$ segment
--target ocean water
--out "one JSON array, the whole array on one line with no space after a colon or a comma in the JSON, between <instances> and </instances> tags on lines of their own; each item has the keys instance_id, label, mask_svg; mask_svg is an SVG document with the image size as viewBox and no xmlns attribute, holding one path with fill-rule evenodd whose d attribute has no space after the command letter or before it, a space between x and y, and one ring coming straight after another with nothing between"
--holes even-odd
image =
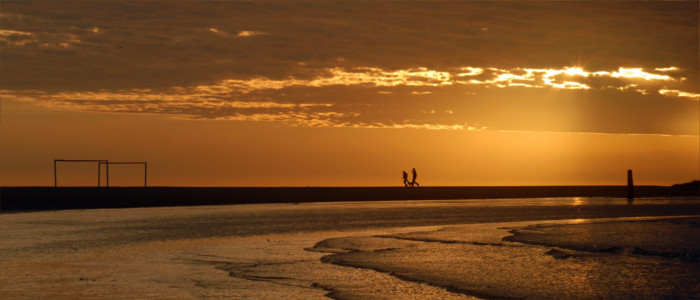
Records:
<instances>
[{"instance_id":1,"label":"ocean water","mask_svg":"<svg viewBox=\"0 0 700 300\"><path fill-rule=\"evenodd\" d=\"M656 199L638 200L630 206L625 199L597 198L557 198L553 199L520 199L279 204L59 211L0 214L0 299L337 299L601 299L700 299L700 199Z\"/></svg>"}]
</instances>

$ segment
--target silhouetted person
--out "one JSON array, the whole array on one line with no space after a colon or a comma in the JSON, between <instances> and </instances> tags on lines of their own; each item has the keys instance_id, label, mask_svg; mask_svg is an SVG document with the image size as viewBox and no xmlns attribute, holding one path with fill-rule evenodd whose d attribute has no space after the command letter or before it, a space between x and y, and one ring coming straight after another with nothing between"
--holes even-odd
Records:
<instances>
[{"instance_id":1,"label":"silhouetted person","mask_svg":"<svg viewBox=\"0 0 700 300\"><path fill-rule=\"evenodd\" d=\"M402 171L403 175L403 182L406 188L407 186L408 188L409 183L408 178L408 174L404 171Z\"/></svg>"},{"instance_id":2,"label":"silhouetted person","mask_svg":"<svg viewBox=\"0 0 700 300\"><path fill-rule=\"evenodd\" d=\"M417 174L416 170L415 169L414 167L412 170L412 182L409 184L413 187L414 185L419 187L420 186L418 182L416 182Z\"/></svg>"}]
</instances>

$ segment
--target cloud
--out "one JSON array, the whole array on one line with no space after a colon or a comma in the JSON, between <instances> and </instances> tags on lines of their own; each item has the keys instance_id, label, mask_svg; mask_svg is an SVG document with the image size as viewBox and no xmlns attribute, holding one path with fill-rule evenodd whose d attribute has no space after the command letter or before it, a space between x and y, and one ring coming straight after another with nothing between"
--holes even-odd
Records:
<instances>
[{"instance_id":1,"label":"cloud","mask_svg":"<svg viewBox=\"0 0 700 300\"><path fill-rule=\"evenodd\" d=\"M32 38L32 33L12 30L0 30L0 43L16 46L22 46L26 44L32 42L36 42Z\"/></svg>"},{"instance_id":2,"label":"cloud","mask_svg":"<svg viewBox=\"0 0 700 300\"><path fill-rule=\"evenodd\" d=\"M693 93L670 89L662 89L658 90L659 94L675 97L683 97L698 100L700 100L700 93Z\"/></svg>"},{"instance_id":3,"label":"cloud","mask_svg":"<svg viewBox=\"0 0 700 300\"><path fill-rule=\"evenodd\" d=\"M337 67L324 70L323 75L310 79L299 79L294 77L278 80L273 80L268 78L236 79L223 80L214 85L200 85L196 89L213 93L230 93L234 92L247 93L257 90L271 89L276 90L294 86L310 87L364 85L379 87L413 86L418 87L432 87L466 85L480 85L503 88L511 87L574 89L591 89L594 81L599 88L609 88L621 90L625 90L629 87L644 87L661 91L660 83L671 85L679 83L682 79L669 76L646 72L641 68L627 68L621 67L614 71L587 71L577 67L566 67L559 69L540 69L518 68L508 70L493 68L487 68L485 73L483 68L463 67L457 70L479 70L468 73L453 73L449 71L430 70L424 67L406 70L395 70L389 71L374 67L362 67L349 70ZM673 96L695 98L692 93L679 91L679 93L661 93ZM430 91L415 91L411 94L419 95L430 94ZM638 88L633 91L641 91L645 89ZM390 93L384 90L376 93ZM469 79L476 76L480 79Z\"/></svg>"},{"instance_id":4,"label":"cloud","mask_svg":"<svg viewBox=\"0 0 700 300\"><path fill-rule=\"evenodd\" d=\"M258 31L252 31L245 30L238 32L236 35L236 37L248 37L265 34L264 32Z\"/></svg>"},{"instance_id":5,"label":"cloud","mask_svg":"<svg viewBox=\"0 0 700 300\"><path fill-rule=\"evenodd\" d=\"M11 30L0 30L0 37L7 39L11 37L26 36L31 36L32 34L33 33L19 31Z\"/></svg>"},{"instance_id":6,"label":"cloud","mask_svg":"<svg viewBox=\"0 0 700 300\"><path fill-rule=\"evenodd\" d=\"M646 71L641 68L620 68L609 71L592 71L571 67L552 69L517 68L509 70L485 67L459 67L452 70L431 70L423 67L407 70L385 70L374 67L325 69L318 77L274 79L260 77L245 79L228 79L208 84L162 90L136 89L64 92L26 91L19 93L6 90L3 95L38 102L54 108L91 111L171 114L185 118L248 121L283 122L293 126L438 129L451 130L514 130L678 134L698 134L695 126L671 126L667 124L690 124L697 121L697 114L688 113L697 110L699 95L665 87L681 84L683 80ZM614 114L629 115L633 111L634 118L620 124L602 119L619 120ZM600 111L581 112L576 109L593 102ZM571 125L570 120L581 115L588 115L586 122ZM659 116L658 111L670 108L677 113ZM635 107L634 101L645 101L645 106ZM463 70L484 70L464 75ZM553 94L557 89L571 94ZM673 97L679 101L669 102Z\"/></svg>"},{"instance_id":7,"label":"cloud","mask_svg":"<svg viewBox=\"0 0 700 300\"><path fill-rule=\"evenodd\" d=\"M253 31L247 30L239 31L238 33L234 34L230 34L222 30L217 29L212 27L207 30L211 32L224 37L235 38L242 38L260 35L264 35L265 33L261 31Z\"/></svg>"},{"instance_id":8,"label":"cloud","mask_svg":"<svg viewBox=\"0 0 700 300\"><path fill-rule=\"evenodd\" d=\"M635 133L697 134L697 121L698 81L698 16L696 2L646 2L633 4L622 2L513 2L457 1L423 3L411 1L357 2L208 1L203 3L148 1L69 2L13 1L2 4L0 42L3 49L3 70L0 75L4 97L20 98L63 109L169 114L187 118L282 122L295 126L345 126L349 127L516 130Z\"/></svg>"},{"instance_id":9,"label":"cloud","mask_svg":"<svg viewBox=\"0 0 700 300\"><path fill-rule=\"evenodd\" d=\"M548 68L581 62L590 64L589 69L609 69L627 65L648 68L675 66L684 68L690 81L697 79L697 12L693 3L640 3L634 6L624 3L518 3L460 2L424 3L395 1L381 4L330 2L296 4L283 1L252 2L214 1L195 4L191 2L148 2L112 1L108 3L23 1L3 3L2 29L31 33L36 43L4 46L3 55L13 59L3 61L2 88L57 89L110 89L185 86L229 78L256 75L275 79L294 75L300 62L319 69L372 66L386 70L406 70L421 66L430 69L444 69L460 66L491 66L504 70L526 65L532 68ZM49 44L58 49L70 49L56 54L53 49L36 48L41 44ZM33 63L40 68L22 68ZM80 45L69 40L81 40ZM665 14L657 14L660 7ZM99 35L92 31L99 27Z\"/></svg>"},{"instance_id":10,"label":"cloud","mask_svg":"<svg viewBox=\"0 0 700 300\"><path fill-rule=\"evenodd\" d=\"M673 79L667 75L662 75L650 73L643 71L642 68L624 68L620 67L618 71L613 72L609 75L615 78L640 78L648 81L653 80L663 80L667 81ZM676 67L670 67L666 68L660 68L667 70L679 69ZM603 72L599 75L608 75L608 73Z\"/></svg>"},{"instance_id":11,"label":"cloud","mask_svg":"<svg viewBox=\"0 0 700 300\"><path fill-rule=\"evenodd\" d=\"M35 34L30 32L26 32L13 30L0 30L0 44L23 47L28 46L33 46L45 48L53 48L57 47L64 48L69 48L76 44L82 43L75 34L56 33L48 34Z\"/></svg>"},{"instance_id":12,"label":"cloud","mask_svg":"<svg viewBox=\"0 0 700 300\"><path fill-rule=\"evenodd\" d=\"M663 68L655 68L656 71L665 72L675 71L679 71L680 69L677 67L667 67Z\"/></svg>"}]
</instances>

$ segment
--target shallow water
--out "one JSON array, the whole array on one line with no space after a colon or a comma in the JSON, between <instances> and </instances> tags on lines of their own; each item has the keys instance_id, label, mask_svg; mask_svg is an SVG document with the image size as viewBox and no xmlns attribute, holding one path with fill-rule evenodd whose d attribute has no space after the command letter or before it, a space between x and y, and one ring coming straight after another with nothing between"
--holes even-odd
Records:
<instances>
[{"instance_id":1,"label":"shallow water","mask_svg":"<svg viewBox=\"0 0 700 300\"><path fill-rule=\"evenodd\" d=\"M451 226L439 230L367 237L350 237L324 240L316 248L338 253L322 258L327 263L379 271L406 280L429 284L457 293L490 299L524 298L529 299L665 299L672 298L697 299L700 295L700 266L698 262L700 229L697 225L700 218L676 220L633 221L612 220L602 223L589 223L588 219L579 224L551 225L499 224ZM518 237L504 240L500 237L509 236L507 229L498 226L521 227L527 234L519 233ZM637 251L607 251L610 249L637 249ZM687 240L690 236L696 240ZM544 246L532 244L549 244Z\"/></svg>"},{"instance_id":2,"label":"shallow water","mask_svg":"<svg viewBox=\"0 0 700 300\"><path fill-rule=\"evenodd\" d=\"M629 206L625 199L599 198L554 198L550 199L521 199L280 204L33 212L0 214L0 299L245 299L316 299L326 297L338 299L377 299L578 298L698 298L698 262L692 258L698 253L697 219L684 218L673 220L661 216L700 215L700 201L696 199L658 199L638 200Z\"/></svg>"}]
</instances>

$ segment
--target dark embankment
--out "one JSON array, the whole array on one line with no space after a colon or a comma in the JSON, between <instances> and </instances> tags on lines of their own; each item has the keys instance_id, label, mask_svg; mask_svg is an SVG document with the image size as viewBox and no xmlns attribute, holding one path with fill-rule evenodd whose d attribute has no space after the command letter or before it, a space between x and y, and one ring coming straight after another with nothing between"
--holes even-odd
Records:
<instances>
[{"instance_id":1,"label":"dark embankment","mask_svg":"<svg viewBox=\"0 0 700 300\"><path fill-rule=\"evenodd\" d=\"M6 187L0 188L0 207L3 211L18 210L100 208L212 205L265 203L286 203L332 201L416 200L466 199L563 197L626 197L627 191L625 186L550 186L528 187L426 187L414 188L392 187L297 187L251 188L179 187ZM663 197L700 196L700 191L696 188L649 186L635 186L636 197Z\"/></svg>"}]
</instances>

